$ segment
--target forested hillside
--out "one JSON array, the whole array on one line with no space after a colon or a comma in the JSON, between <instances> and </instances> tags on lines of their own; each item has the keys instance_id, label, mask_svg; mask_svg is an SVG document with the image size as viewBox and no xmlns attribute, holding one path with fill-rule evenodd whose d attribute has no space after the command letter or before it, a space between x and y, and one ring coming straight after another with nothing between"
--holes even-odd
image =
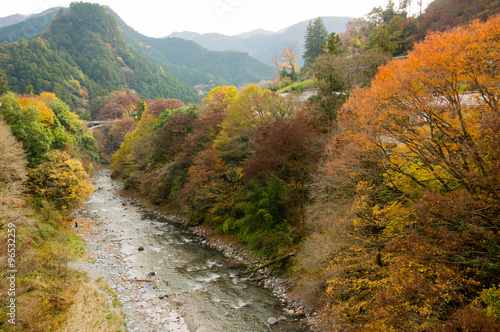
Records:
<instances>
[{"instance_id":1,"label":"forested hillside","mask_svg":"<svg viewBox=\"0 0 500 332\"><path fill-rule=\"evenodd\" d=\"M9 42L9 43L18 41L21 38L29 38L42 33L47 27L58 12L61 8L53 8L31 17L26 18L18 23L12 24L7 24L0 29L0 43L5 42Z\"/></svg>"},{"instance_id":2,"label":"forested hillside","mask_svg":"<svg viewBox=\"0 0 500 332\"><path fill-rule=\"evenodd\" d=\"M272 72L272 68L245 53L235 51L219 52L206 49L194 42L176 38L153 38L142 35L128 26L114 13L110 11L117 21L124 34L126 41L132 45L153 63L161 66L168 72L175 74L180 74L180 78L193 85L206 84L213 86L228 84L240 86L251 83L256 83L264 79L270 79ZM189 67L189 71L184 70Z\"/></svg>"},{"instance_id":3,"label":"forested hillside","mask_svg":"<svg viewBox=\"0 0 500 332\"><path fill-rule=\"evenodd\" d=\"M326 34L319 19L309 27L304 48L309 51L306 71L317 90L305 101L292 94L285 97L252 83L240 91L231 85L215 86L200 103L190 103L191 91L150 63L127 43L114 18L98 5L74 2L67 12L60 12L41 37L0 45L0 141L0 183L0 242L7 243L9 229L22 225L16 260L19 264L19 322L24 330L57 330L63 327L81 277L66 268L69 256L83 252L79 241L62 230L69 225L68 212L93 191L88 178L99 160L110 163L113 177L121 181L125 189L158 209L181 217L186 227L203 225L217 236L242 242L260 259L278 259L269 272L288 277L294 295L314 317L319 331L500 331L500 107L500 1L435 0L422 14L408 16L408 1L375 8L363 18L350 21L344 34ZM277 85L303 78L290 49L287 58L278 66ZM109 122L89 133L75 112ZM151 39L150 55L162 63L164 44ZM190 71L191 79L207 79L200 71ZM129 37L141 44L142 37L129 31ZM6 284L1 283L0 296L7 299ZM196 61L180 52L171 55ZM319 35L323 43L307 43ZM245 71L227 74L245 77ZM2 300L1 314L9 310ZM106 318L101 324L121 321ZM169 42L184 44L179 38Z\"/></svg>"},{"instance_id":4,"label":"forested hillside","mask_svg":"<svg viewBox=\"0 0 500 332\"><path fill-rule=\"evenodd\" d=\"M2 43L0 52L3 56L0 67L6 74L12 90L23 93L29 88L35 92L52 91L72 106L81 108L85 106L85 101L115 90L128 89L133 90L147 98L174 97L190 102L196 102L199 98L195 89L152 64L126 43L114 19L101 6L85 3L74 3L65 13L61 10L43 34L31 40L22 40L9 44Z\"/></svg>"},{"instance_id":5,"label":"forested hillside","mask_svg":"<svg viewBox=\"0 0 500 332\"><path fill-rule=\"evenodd\" d=\"M210 51L193 42L182 41L175 38L163 39L147 37L130 28L111 8L106 7L106 11L116 20L119 28L123 34L126 42L133 46L136 50L154 64L161 67L163 71L192 86L203 84L212 87L227 84L241 85L258 82L263 79L270 79L273 70L267 65L258 61L244 53L238 52L220 52ZM16 42L21 38L28 39L43 33L51 22L54 15L60 10L67 10L62 8L55 8L30 18L20 23L0 28L0 42Z\"/></svg>"},{"instance_id":6,"label":"forested hillside","mask_svg":"<svg viewBox=\"0 0 500 332\"><path fill-rule=\"evenodd\" d=\"M238 93L234 87L226 86L213 89L201 107L171 108L160 114L147 109L112 159L113 175L161 207L184 214L187 227L205 222L221 232L236 235L259 255L275 258L295 254L296 258L289 267L295 278L295 290L318 314L320 329L326 331L495 331L500 328L498 279L500 202L498 198L498 103L500 19L493 11L477 20L444 32L430 32L420 44L408 44L419 38L417 34L404 29L404 22L418 24L418 17L405 18L404 8L396 9L391 1L386 9L373 9L359 30L353 30L356 21L341 39L332 34L310 66L317 80L318 95L304 102L250 85ZM391 56L408 53L408 59L390 61ZM359 42L353 43L356 31L361 31Z\"/></svg>"},{"instance_id":7,"label":"forested hillside","mask_svg":"<svg viewBox=\"0 0 500 332\"><path fill-rule=\"evenodd\" d=\"M43 93L39 95L14 95L11 91L0 96L0 184L0 242L3 249L1 259L5 267L0 273L1 279L10 281L0 283L0 331L56 331L63 327L68 315L67 311L73 302L83 280L81 275L69 269L67 264L75 257L84 254L84 243L67 230L72 223L69 212L84 202L94 189L89 177L99 162L97 142L69 107L52 93ZM15 309L11 310L13 298Z\"/></svg>"}]
</instances>

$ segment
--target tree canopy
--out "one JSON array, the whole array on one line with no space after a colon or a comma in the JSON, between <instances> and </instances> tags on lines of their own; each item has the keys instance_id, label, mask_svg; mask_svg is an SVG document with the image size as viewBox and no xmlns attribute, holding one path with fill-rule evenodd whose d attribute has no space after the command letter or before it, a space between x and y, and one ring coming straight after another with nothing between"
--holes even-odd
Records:
<instances>
[{"instance_id":1,"label":"tree canopy","mask_svg":"<svg viewBox=\"0 0 500 332\"><path fill-rule=\"evenodd\" d=\"M310 21L306 29L305 38L304 50L303 57L305 62L305 66L310 66L314 61L322 52L322 46L327 40L328 36L328 32L325 27L322 18L318 16L314 21Z\"/></svg>"}]
</instances>

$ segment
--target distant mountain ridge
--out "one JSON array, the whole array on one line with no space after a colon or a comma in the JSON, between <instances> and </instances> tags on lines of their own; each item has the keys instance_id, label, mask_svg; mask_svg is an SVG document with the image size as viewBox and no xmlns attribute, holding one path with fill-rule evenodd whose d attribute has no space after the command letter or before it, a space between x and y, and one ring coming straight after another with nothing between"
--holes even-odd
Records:
<instances>
[{"instance_id":1,"label":"distant mountain ridge","mask_svg":"<svg viewBox=\"0 0 500 332\"><path fill-rule=\"evenodd\" d=\"M126 24L111 8L104 6L109 13L113 16L124 36L126 42L132 45L135 50L161 69L192 86L200 86L199 91L205 91L211 87L219 85L233 85L240 86L271 78L273 71L270 62L273 56L279 56L282 49L290 44L296 45L299 66L303 64L302 56L305 33L309 20L298 23L276 32L258 29L233 36L227 36L215 33L201 34L194 32L173 33L169 37L161 38L153 38L142 35ZM42 13L25 17L18 15L11 19L0 18L4 23L24 19L20 22L0 28L0 42L14 42L22 38L28 39L43 33L59 11L65 12L67 9L59 7L47 10ZM339 33L345 31L345 24L353 19L349 17L322 17L327 31Z\"/></svg>"},{"instance_id":2,"label":"distant mountain ridge","mask_svg":"<svg viewBox=\"0 0 500 332\"><path fill-rule=\"evenodd\" d=\"M14 24L21 22L27 19L29 17L24 15L19 14L15 14L6 17L0 18L0 27L8 26Z\"/></svg>"},{"instance_id":3,"label":"distant mountain ridge","mask_svg":"<svg viewBox=\"0 0 500 332\"><path fill-rule=\"evenodd\" d=\"M34 38L26 39L22 38L13 43L0 43L0 71L5 72L12 91L19 93L30 91L38 94L45 91L54 93L73 108L82 108L86 106L86 101L116 90L134 90L146 98L178 98L186 103L199 101L200 97L194 88L153 64L127 43L114 18L101 5L79 2L70 4L69 9L55 10L56 14L43 16L43 18L51 17L49 25L44 28L36 26L43 31L36 33ZM11 33L28 32L16 28L16 26L33 27L32 22L25 21L0 29L0 35L5 31Z\"/></svg>"},{"instance_id":4,"label":"distant mountain ridge","mask_svg":"<svg viewBox=\"0 0 500 332\"><path fill-rule=\"evenodd\" d=\"M0 22L4 24L0 23L0 42L15 42L22 38L27 39L44 32L56 14L64 8L60 7L56 7L43 11L42 13L26 16L17 14L4 18L0 18ZM7 19L10 17L14 17L14 19Z\"/></svg>"},{"instance_id":5,"label":"distant mountain ridge","mask_svg":"<svg viewBox=\"0 0 500 332\"><path fill-rule=\"evenodd\" d=\"M195 42L177 38L153 38L145 36L137 32L126 24L111 8L104 6L109 14L114 18L125 38L126 42L130 44L143 56L166 72L192 86L203 86L203 91L217 85L232 85L241 86L270 78L273 70L270 66L260 62L245 53L232 51L228 52L212 51L202 47ZM21 22L0 28L0 43L5 42L17 42L20 38L29 39L41 34L46 30L56 14L61 10L65 12L66 8L54 8L37 15L33 15Z\"/></svg>"},{"instance_id":6,"label":"distant mountain ridge","mask_svg":"<svg viewBox=\"0 0 500 332\"><path fill-rule=\"evenodd\" d=\"M302 53L304 52L304 37L308 23L315 19L309 19L275 32L260 29L237 35L231 36L215 33L209 33L201 34L194 32L187 31L181 32L175 32L164 38L180 38L193 41L208 49L216 51L222 51L233 50L247 53L264 63L269 64L273 56L279 56L282 49L290 44L294 45L297 51L299 67L303 65ZM349 17L326 16L322 18L328 32L340 33L346 31L346 24L355 18Z\"/></svg>"},{"instance_id":7,"label":"distant mountain ridge","mask_svg":"<svg viewBox=\"0 0 500 332\"><path fill-rule=\"evenodd\" d=\"M114 17L123 33L127 42L133 46L136 50L155 64L160 66L166 71L170 72L192 85L197 85L201 84L210 86L227 85L243 86L250 83L254 83L270 78L274 69L243 52L233 51L214 51L206 49L193 41L179 38L158 38L148 37L139 33L125 23L118 15L108 8L108 12ZM182 68L182 70L189 69L189 73L182 73L178 71Z\"/></svg>"}]
</instances>

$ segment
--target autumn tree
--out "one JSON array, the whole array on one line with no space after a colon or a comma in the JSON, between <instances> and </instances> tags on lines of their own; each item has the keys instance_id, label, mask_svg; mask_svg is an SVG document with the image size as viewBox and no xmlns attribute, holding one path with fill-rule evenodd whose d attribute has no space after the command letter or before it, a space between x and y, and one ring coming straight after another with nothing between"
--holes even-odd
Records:
<instances>
[{"instance_id":1,"label":"autumn tree","mask_svg":"<svg viewBox=\"0 0 500 332\"><path fill-rule=\"evenodd\" d=\"M229 181L227 181L227 168L225 163L218 155L216 149L208 149L196 155L192 165L189 169L189 180L182 190L182 203L187 214L188 218L187 224L192 225L199 224L203 219L214 226L222 229L224 218L231 210L236 201L233 195L236 191L236 187Z\"/></svg>"},{"instance_id":2,"label":"autumn tree","mask_svg":"<svg viewBox=\"0 0 500 332\"><path fill-rule=\"evenodd\" d=\"M168 99L160 98L147 105L149 106L148 107L147 112L151 115L157 117L161 114L166 110L175 110L184 107L184 103L181 101L177 99Z\"/></svg>"},{"instance_id":3,"label":"autumn tree","mask_svg":"<svg viewBox=\"0 0 500 332\"><path fill-rule=\"evenodd\" d=\"M133 184L138 185L142 183L152 149L151 134L158 122L158 118L146 112L145 112L135 128L130 134L126 136L118 151L112 157L112 161L110 168L114 177L119 177L123 179L128 187Z\"/></svg>"},{"instance_id":4,"label":"autumn tree","mask_svg":"<svg viewBox=\"0 0 500 332\"><path fill-rule=\"evenodd\" d=\"M204 104L208 105L213 104L224 102L224 106L228 106L231 102L235 100L239 92L238 91L235 86L219 86L211 89L207 96L202 100Z\"/></svg>"},{"instance_id":5,"label":"autumn tree","mask_svg":"<svg viewBox=\"0 0 500 332\"><path fill-rule=\"evenodd\" d=\"M286 186L279 194L286 198L283 211L273 216L274 225L266 225L263 229L274 229L275 235L286 236L290 241L285 246L296 245L305 234L303 219L304 207L308 199L307 183L311 180L311 177L323 155L324 142L322 132L318 124L317 118L307 113L299 113L291 118L281 118L262 125L258 128L252 141L253 156L246 163L244 169L244 181L251 186L249 193L254 194L263 188L255 184L266 184L265 190L274 190ZM247 202L244 209L250 209L245 213L254 213L253 209L258 208L254 202ZM241 221L242 230L248 226ZM275 248L279 251L280 244Z\"/></svg>"},{"instance_id":6,"label":"autumn tree","mask_svg":"<svg viewBox=\"0 0 500 332\"><path fill-rule=\"evenodd\" d=\"M208 99L204 99L205 105L201 111L199 116L193 124L193 130L186 138L179 157L180 161L190 166L195 156L202 151L207 150L212 148L213 142L222 129L222 123L226 116L226 111L232 101L236 99L238 92L235 87L229 87L229 90L215 88L210 91Z\"/></svg>"},{"instance_id":7,"label":"autumn tree","mask_svg":"<svg viewBox=\"0 0 500 332\"><path fill-rule=\"evenodd\" d=\"M331 150L328 172L336 183L344 182L355 188L352 199L348 200L348 211L335 220L323 220L335 240L325 260L329 267L325 283L328 297L324 309L325 316L347 330L442 330L449 331L482 329L489 332L498 329L498 315L493 314L496 301L489 294L497 295L499 214L498 189L498 146L496 134L499 127L498 90L499 70L493 64L498 62L500 17L484 23L475 22L447 33L434 33L416 47L407 60L392 61L380 70L369 88L355 90L340 114L337 135Z\"/></svg>"},{"instance_id":8,"label":"autumn tree","mask_svg":"<svg viewBox=\"0 0 500 332\"><path fill-rule=\"evenodd\" d=\"M252 157L245 165L245 179L264 182L272 176L276 176L283 180L291 187L300 192L304 190L308 176L311 174L323 152L321 138L321 131L314 117L306 113L302 113L290 118L282 118L260 126L257 130L251 144L254 152Z\"/></svg>"},{"instance_id":9,"label":"autumn tree","mask_svg":"<svg viewBox=\"0 0 500 332\"><path fill-rule=\"evenodd\" d=\"M436 0L429 3L424 12L419 18L420 22L417 34L417 40L422 40L428 32L435 31L444 31L466 23L471 20L476 19L487 20L488 18L497 14L500 8L500 4L496 1L486 0L478 0L474 1L464 0Z\"/></svg>"},{"instance_id":10,"label":"autumn tree","mask_svg":"<svg viewBox=\"0 0 500 332\"><path fill-rule=\"evenodd\" d=\"M181 192L181 204L188 217L188 224L193 225L199 223L203 220L208 222L217 227L222 228L224 217L231 209L234 202L233 194L236 190L236 185L230 181L231 176L225 164L213 147L213 143L222 129L222 123L226 116L226 111L229 106L238 96L238 92L235 87L224 86L212 89L208 95L203 101L205 104L199 116L193 124L193 131L188 134L182 147L182 151L179 155L179 160L185 167L189 167L186 183Z\"/></svg>"},{"instance_id":11,"label":"autumn tree","mask_svg":"<svg viewBox=\"0 0 500 332\"><path fill-rule=\"evenodd\" d=\"M45 101L52 111L55 117L55 124L54 129L55 142L60 141L60 146L54 146L52 147L62 149L62 145L66 143L64 139L67 135L67 142L77 151L82 155L90 157L93 162L99 162L99 151L96 140L92 134L93 133L88 132L83 123L75 113L71 111L69 106L54 95L49 93L42 93L39 97L41 100Z\"/></svg>"},{"instance_id":12,"label":"autumn tree","mask_svg":"<svg viewBox=\"0 0 500 332\"><path fill-rule=\"evenodd\" d=\"M300 72L297 61L297 52L294 45L290 44L282 49L282 52L280 57L281 77L289 77L292 81L296 81Z\"/></svg>"},{"instance_id":13,"label":"autumn tree","mask_svg":"<svg viewBox=\"0 0 500 332\"><path fill-rule=\"evenodd\" d=\"M280 97L271 91L261 89L255 84L247 86L227 108L227 115L222 125L222 129L214 142L214 147L218 152L220 157L228 164L240 165L250 156L251 152L250 142L259 125L264 123L273 118L277 118L290 115L286 112L282 112L284 104L277 102Z\"/></svg>"},{"instance_id":14,"label":"autumn tree","mask_svg":"<svg viewBox=\"0 0 500 332\"><path fill-rule=\"evenodd\" d=\"M63 210L69 210L84 202L86 197L90 195L93 191L93 187L90 182L89 177L79 160L72 158L65 152L54 150L47 154L44 161L36 167L29 170L28 175L29 175L28 186L36 196L52 201L59 208Z\"/></svg>"},{"instance_id":15,"label":"autumn tree","mask_svg":"<svg viewBox=\"0 0 500 332\"><path fill-rule=\"evenodd\" d=\"M346 50L350 54L363 53L367 49L368 45L369 36L370 30L368 22L365 18L359 18L349 21L346 25L346 31L340 34L340 39L344 46Z\"/></svg>"},{"instance_id":16,"label":"autumn tree","mask_svg":"<svg viewBox=\"0 0 500 332\"><path fill-rule=\"evenodd\" d=\"M0 111L5 122L11 127L12 133L17 139L23 143L23 147L28 154L29 165L32 166L39 164L42 160L42 156L49 151L54 140L54 137L48 127L43 124L40 120L44 118L38 108L34 105L29 105L25 110L12 93L6 93L0 100L1 102Z\"/></svg>"},{"instance_id":17,"label":"autumn tree","mask_svg":"<svg viewBox=\"0 0 500 332\"><path fill-rule=\"evenodd\" d=\"M151 158L155 164L163 164L169 161L173 161L178 154L182 151L182 147L188 134L192 132L194 128L194 122L198 116L197 112L178 112L169 117L169 118L160 128L156 129L152 141L154 145Z\"/></svg>"},{"instance_id":18,"label":"autumn tree","mask_svg":"<svg viewBox=\"0 0 500 332\"><path fill-rule=\"evenodd\" d=\"M108 101L100 111L97 117L98 120L109 119L120 119L126 116L131 116L139 101L138 97L134 95L130 95L123 91L114 91L107 97Z\"/></svg>"}]
</instances>

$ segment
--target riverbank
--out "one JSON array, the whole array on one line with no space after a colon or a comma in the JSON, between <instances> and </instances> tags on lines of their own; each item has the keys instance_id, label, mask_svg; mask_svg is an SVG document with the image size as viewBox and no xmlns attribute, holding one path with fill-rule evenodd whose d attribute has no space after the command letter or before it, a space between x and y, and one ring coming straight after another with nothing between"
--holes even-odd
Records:
<instances>
[{"instance_id":1,"label":"riverbank","mask_svg":"<svg viewBox=\"0 0 500 332\"><path fill-rule=\"evenodd\" d=\"M181 235L187 231L175 226L175 235L165 235L174 226L168 226L166 222L171 224L180 223L178 218L147 210L134 200L118 195L120 184L110 181L108 170L101 170L95 181L96 190L84 209L75 212L75 232L87 242L87 251L93 260L74 263L71 267L80 271L84 271L94 280L103 279L115 294L115 300L121 307L129 331L218 331L217 325L223 330L219 317L224 317L224 324L245 324L245 331L261 331L263 327L271 328L266 322L274 323L273 318L281 321L272 327L277 331L308 331L301 309L294 310L261 297L266 295L237 275L231 268L243 264L257 264L255 260L238 245L232 244L202 226L188 230L193 236ZM191 244L190 250L200 250L201 246L215 248L227 258L218 258L211 252L201 261L197 258L186 258L186 253L178 249ZM274 295L279 297L282 303L287 303L286 292L278 289L279 282L267 282L265 286L275 288ZM206 316L207 307L217 311ZM254 308L260 302L264 302L265 306ZM181 269L185 275L175 275ZM215 288L224 286L222 293ZM202 297L209 297L204 305ZM248 318L249 313L258 317ZM150 214L144 219L144 213Z\"/></svg>"},{"instance_id":2,"label":"riverbank","mask_svg":"<svg viewBox=\"0 0 500 332\"><path fill-rule=\"evenodd\" d=\"M80 260L69 265L73 269L84 272L95 282L102 279L114 294L114 307L119 307L124 316L126 328L130 331L167 331L172 330L186 332L192 331L179 312L175 310L175 303L164 297L165 286L161 280L157 280L152 274L153 268L140 262L142 254L138 250L142 243L141 239L145 236L144 230L133 221L141 219L139 213L133 209L128 208L127 200L116 201L115 196L120 186L106 179L109 173L105 170L100 170L104 175L94 177L95 187L94 195L87 201L86 207L75 212L73 216L75 221L74 227L77 235L85 241L87 252L91 260Z\"/></svg>"},{"instance_id":3,"label":"riverbank","mask_svg":"<svg viewBox=\"0 0 500 332\"><path fill-rule=\"evenodd\" d=\"M316 319L316 315L311 307L307 306L306 301L293 294L294 280L288 276L286 271L273 271L272 265L254 273L251 278L246 278L261 286L272 291L272 295L279 299L287 308L284 312L287 317L294 319L299 319L309 326L310 331L315 331ZM218 251L231 260L236 265L244 265L249 269L258 267L268 262L268 260L260 258L249 250L248 248L240 239L233 235L221 232L207 224L200 224L200 225L187 228L184 231L204 238L202 244ZM160 211L157 206L153 206L138 193L132 190L120 190L119 194L135 204L147 207L153 211L159 216L164 215L164 212ZM177 216L169 216L171 222L183 225L185 220Z\"/></svg>"}]
</instances>

